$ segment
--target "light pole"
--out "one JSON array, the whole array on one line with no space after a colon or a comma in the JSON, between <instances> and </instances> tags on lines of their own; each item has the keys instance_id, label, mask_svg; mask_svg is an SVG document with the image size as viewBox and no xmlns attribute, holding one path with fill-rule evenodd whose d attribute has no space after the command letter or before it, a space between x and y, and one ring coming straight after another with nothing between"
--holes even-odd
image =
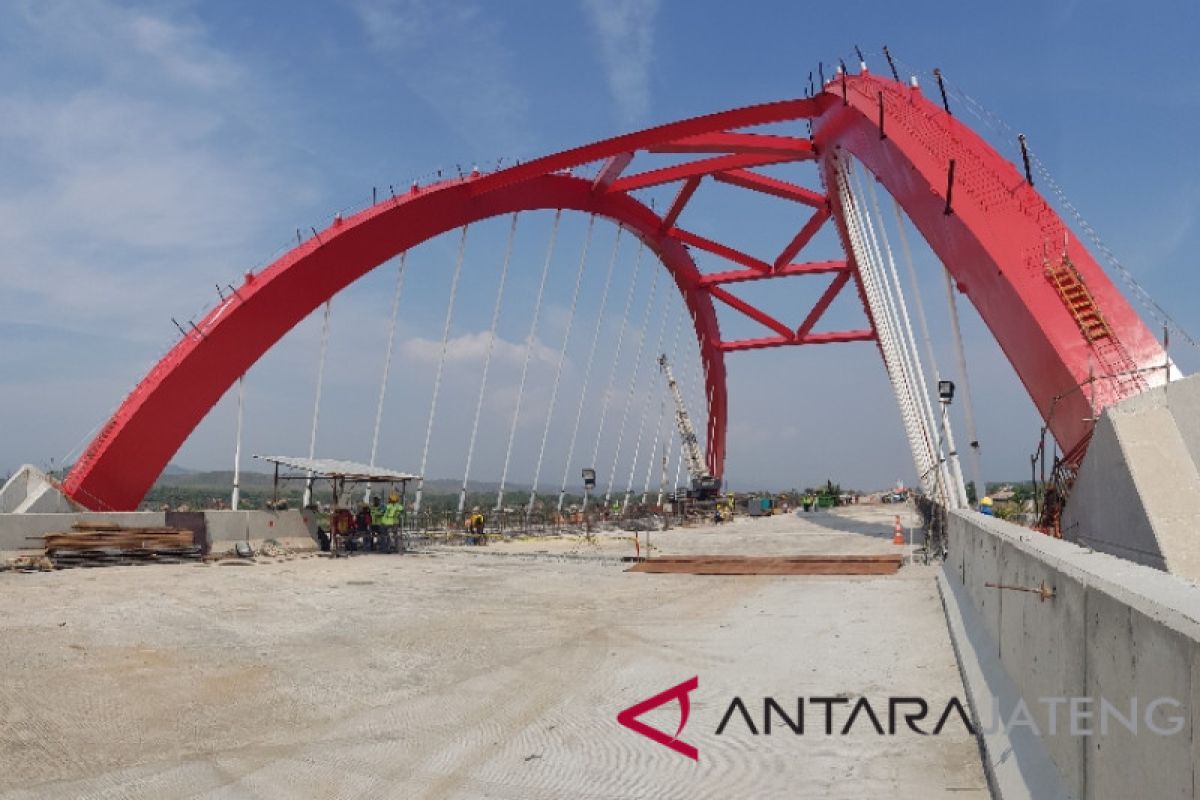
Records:
<instances>
[{"instance_id":1,"label":"light pole","mask_svg":"<svg viewBox=\"0 0 1200 800\"><path fill-rule=\"evenodd\" d=\"M947 458L949 462L952 485L948 491L953 497L946 497L952 508L965 508L969 505L957 452L955 446L949 419L948 408L953 399L955 391L955 386L953 382L948 380L939 380L938 385L938 396L941 409L941 419L944 439L947 449Z\"/></svg>"},{"instance_id":2,"label":"light pole","mask_svg":"<svg viewBox=\"0 0 1200 800\"><path fill-rule=\"evenodd\" d=\"M585 528L586 532L590 533L590 526L588 514L588 503L590 495L596 484L596 471L592 468L583 468L581 473L584 485L584 495L583 512Z\"/></svg>"}]
</instances>

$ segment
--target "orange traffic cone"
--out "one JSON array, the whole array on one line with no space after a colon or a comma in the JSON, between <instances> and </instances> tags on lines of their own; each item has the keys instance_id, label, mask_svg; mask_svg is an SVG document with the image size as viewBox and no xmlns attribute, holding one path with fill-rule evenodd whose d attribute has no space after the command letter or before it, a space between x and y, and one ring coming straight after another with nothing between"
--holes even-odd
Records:
<instances>
[{"instance_id":1,"label":"orange traffic cone","mask_svg":"<svg viewBox=\"0 0 1200 800\"><path fill-rule=\"evenodd\" d=\"M893 540L893 544L898 545L905 545L905 540L903 530L901 524L899 515L896 515L895 518Z\"/></svg>"}]
</instances>

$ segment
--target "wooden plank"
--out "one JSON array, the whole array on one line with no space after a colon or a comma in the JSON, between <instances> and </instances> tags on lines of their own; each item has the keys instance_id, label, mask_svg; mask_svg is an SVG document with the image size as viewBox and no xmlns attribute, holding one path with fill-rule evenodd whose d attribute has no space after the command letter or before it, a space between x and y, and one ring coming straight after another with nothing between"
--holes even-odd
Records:
<instances>
[{"instance_id":1,"label":"wooden plank","mask_svg":"<svg viewBox=\"0 0 1200 800\"><path fill-rule=\"evenodd\" d=\"M640 562L629 568L628 572L721 575L893 575L901 566L902 556L898 554L879 554L875 555L814 555L792 556L729 556L707 555L659 557Z\"/></svg>"},{"instance_id":2,"label":"wooden plank","mask_svg":"<svg viewBox=\"0 0 1200 800\"><path fill-rule=\"evenodd\" d=\"M186 529L160 526L148 527L127 527L109 524L76 523L71 531L46 533L42 538L46 554L57 568L158 563L177 563L202 557L201 548L195 546L193 531Z\"/></svg>"}]
</instances>

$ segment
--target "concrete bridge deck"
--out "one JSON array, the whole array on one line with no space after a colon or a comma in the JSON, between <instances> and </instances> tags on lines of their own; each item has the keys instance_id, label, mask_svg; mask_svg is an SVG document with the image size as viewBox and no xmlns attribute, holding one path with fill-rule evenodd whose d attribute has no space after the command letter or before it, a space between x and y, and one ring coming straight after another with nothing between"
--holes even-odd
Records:
<instances>
[{"instance_id":1,"label":"concrete bridge deck","mask_svg":"<svg viewBox=\"0 0 1200 800\"><path fill-rule=\"evenodd\" d=\"M720 736L715 733L732 698L739 695L757 718L767 695L793 711L798 697L866 697L881 711L890 696L922 696L936 709L964 693L931 567L911 566L890 577L730 577L630 574L613 558L486 558L466 549L450 554L299 559L247 566L165 566L0 575L0 721L0 798L351 797L410 798L987 797L977 741L954 723L939 736L879 735L866 723L826 736L811 710L804 736L777 721L771 735L754 734L736 717ZM663 552L890 553L891 507L749 520L714 528L651 535ZM618 711L696 675L700 680L681 739L700 748L696 763L617 724ZM572 540L516 542L506 549L626 555L633 545L619 538L593 547ZM645 716L649 723L673 733L679 718L673 703Z\"/></svg>"}]
</instances>

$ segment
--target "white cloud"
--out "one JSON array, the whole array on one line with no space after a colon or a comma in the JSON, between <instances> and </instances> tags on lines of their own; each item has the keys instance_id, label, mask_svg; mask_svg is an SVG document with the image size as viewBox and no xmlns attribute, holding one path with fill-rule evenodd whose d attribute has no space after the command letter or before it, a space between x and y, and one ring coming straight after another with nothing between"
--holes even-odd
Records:
<instances>
[{"instance_id":1,"label":"white cloud","mask_svg":"<svg viewBox=\"0 0 1200 800\"><path fill-rule=\"evenodd\" d=\"M487 353L489 334L484 331L449 338L447 343L446 360L451 363L483 362ZM404 341L401 351L409 358L419 361L436 363L441 356L441 340L415 337ZM494 347L493 362L507 362L518 365L524 361L526 349L525 343L511 342L497 336ZM538 340L534 340L530 363L554 366L558 363L559 353Z\"/></svg>"},{"instance_id":2,"label":"white cloud","mask_svg":"<svg viewBox=\"0 0 1200 800\"><path fill-rule=\"evenodd\" d=\"M0 10L0 25L19 37L25 52L0 55L0 65L13 77L0 91L0 264L0 317L12 322L57 322L78 331L96 330L165 342L171 336L170 316L185 316L203 301L202 287L235 277L261 247L253 243L274 211L261 199L281 189L270 141L258 131L264 95L250 71L209 42L206 31L196 22L132 10L105 0L66 3L49 0ZM81 77L62 83L48 77L43 62ZM291 183L292 198L312 197L311 190Z\"/></svg>"},{"instance_id":3,"label":"white cloud","mask_svg":"<svg viewBox=\"0 0 1200 800\"><path fill-rule=\"evenodd\" d=\"M135 47L141 52L156 59L171 76L184 83L203 89L218 89L230 86L238 79L240 71L230 58L208 46L203 39L203 32L194 27L182 25L147 15L136 15L129 22L129 30Z\"/></svg>"},{"instance_id":4,"label":"white cloud","mask_svg":"<svg viewBox=\"0 0 1200 800\"><path fill-rule=\"evenodd\" d=\"M660 0L584 0L584 6L600 45L611 93L626 124L635 124L645 120L650 108L650 70L653 58L654 22Z\"/></svg>"},{"instance_id":5,"label":"white cloud","mask_svg":"<svg viewBox=\"0 0 1200 800\"><path fill-rule=\"evenodd\" d=\"M526 120L529 109L527 96L514 77L514 55L504 43L502 26L474 3L439 3L428 0L352 0L353 7L364 27L371 46L413 93L427 103L449 126L474 146L487 147L486 156L531 152L532 131Z\"/></svg>"},{"instance_id":6,"label":"white cloud","mask_svg":"<svg viewBox=\"0 0 1200 800\"><path fill-rule=\"evenodd\" d=\"M279 229L278 242L287 237L284 219L316 196L302 171L280 169L279 129L293 129L285 100L260 80L258 72L217 43L203 24L176 4L149 9L114 0L39 0L0 5L0 150L0 341L7 345L29 330L22 347L0 347L0 395L20 405L24 425L0 429L0 459L22 461L65 452L84 432L103 419L177 334L169 318L198 319L198 310L217 299L214 283L232 280L263 254L263 232ZM43 355L36 362L21 358L30 351Z\"/></svg>"}]
</instances>

